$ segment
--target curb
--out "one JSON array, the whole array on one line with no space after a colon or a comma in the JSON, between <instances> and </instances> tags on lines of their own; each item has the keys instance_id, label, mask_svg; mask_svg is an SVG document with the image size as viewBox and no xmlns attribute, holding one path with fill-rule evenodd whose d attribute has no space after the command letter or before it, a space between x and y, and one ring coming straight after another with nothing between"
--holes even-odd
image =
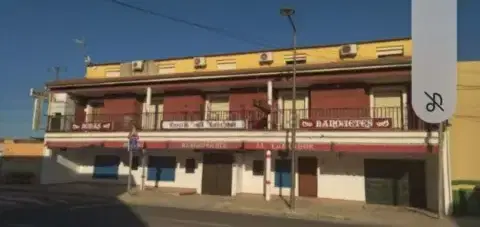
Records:
<instances>
[{"instance_id":1,"label":"curb","mask_svg":"<svg viewBox=\"0 0 480 227\"><path fill-rule=\"evenodd\" d=\"M38 189L21 188L17 187L0 187L0 190L7 190L25 192L49 192L65 194L83 196L97 197L110 198L117 198L123 195L125 193L123 193L119 195L105 195L92 193L74 192L66 190L58 190Z\"/></svg>"},{"instance_id":2,"label":"curb","mask_svg":"<svg viewBox=\"0 0 480 227\"><path fill-rule=\"evenodd\" d=\"M270 217L280 217L294 219L302 220L325 221L344 221L346 222L351 221L355 221L350 218L338 215L333 215L320 213L309 215L301 214L297 213L293 213L289 211L275 212L258 209L240 208L240 209L235 208L223 207L196 207L180 206L172 205L167 203L157 204L148 204L140 202L132 201L128 201L128 198L119 198L119 200L126 204L133 205L153 206L162 207L176 208L181 209L194 210L213 211L218 212L236 214L245 214L261 216ZM372 224L371 222L366 224Z\"/></svg>"}]
</instances>

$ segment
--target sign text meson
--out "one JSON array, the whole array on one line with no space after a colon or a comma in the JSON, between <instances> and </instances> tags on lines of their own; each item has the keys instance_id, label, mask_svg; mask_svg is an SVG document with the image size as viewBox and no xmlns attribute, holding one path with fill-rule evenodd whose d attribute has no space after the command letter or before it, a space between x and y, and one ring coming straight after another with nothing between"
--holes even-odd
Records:
<instances>
[{"instance_id":1,"label":"sign text meson","mask_svg":"<svg viewBox=\"0 0 480 227\"><path fill-rule=\"evenodd\" d=\"M367 118L365 119L325 119L313 121L312 120L302 119L300 122L300 127L303 128L330 129L359 129L382 128L392 128L392 123L390 118Z\"/></svg>"},{"instance_id":2,"label":"sign text meson","mask_svg":"<svg viewBox=\"0 0 480 227\"><path fill-rule=\"evenodd\" d=\"M108 122L97 122L93 123L91 122L89 123L76 124L72 124L72 130L75 131L107 131L112 129L112 123Z\"/></svg>"},{"instance_id":3,"label":"sign text meson","mask_svg":"<svg viewBox=\"0 0 480 227\"><path fill-rule=\"evenodd\" d=\"M203 121L162 121L162 128L165 129L244 129L245 127L245 121L241 120L235 121L228 121L230 120L222 121L211 121L205 120Z\"/></svg>"}]
</instances>

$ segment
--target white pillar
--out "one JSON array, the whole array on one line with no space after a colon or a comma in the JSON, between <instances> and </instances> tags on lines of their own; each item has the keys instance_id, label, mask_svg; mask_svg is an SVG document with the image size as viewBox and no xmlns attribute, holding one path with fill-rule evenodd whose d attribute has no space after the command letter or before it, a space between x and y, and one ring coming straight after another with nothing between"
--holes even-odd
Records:
<instances>
[{"instance_id":1,"label":"white pillar","mask_svg":"<svg viewBox=\"0 0 480 227\"><path fill-rule=\"evenodd\" d=\"M272 81L268 81L267 84L267 101L269 106L272 107L273 97L273 88ZM268 114L267 121L268 123L267 128L270 129L271 129L272 124L272 114Z\"/></svg>"},{"instance_id":2,"label":"white pillar","mask_svg":"<svg viewBox=\"0 0 480 227\"><path fill-rule=\"evenodd\" d=\"M151 104L151 98L152 92L151 87L147 87L146 92L146 102L145 102L147 106L150 106Z\"/></svg>"},{"instance_id":3,"label":"white pillar","mask_svg":"<svg viewBox=\"0 0 480 227\"><path fill-rule=\"evenodd\" d=\"M265 177L265 199L266 201L270 201L271 197L271 182L272 184L271 175L271 151L269 150L268 149L265 153L265 169L264 173Z\"/></svg>"}]
</instances>

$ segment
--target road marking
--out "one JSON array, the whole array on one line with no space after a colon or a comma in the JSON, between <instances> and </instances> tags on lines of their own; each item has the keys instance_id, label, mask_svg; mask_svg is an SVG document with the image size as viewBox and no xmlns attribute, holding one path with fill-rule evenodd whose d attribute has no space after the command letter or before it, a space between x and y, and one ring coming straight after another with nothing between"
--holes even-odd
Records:
<instances>
[{"instance_id":1,"label":"road marking","mask_svg":"<svg viewBox=\"0 0 480 227\"><path fill-rule=\"evenodd\" d=\"M198 221L196 220L192 220L176 219L172 218L156 217L156 219L160 219L160 220L176 222L186 224L191 224L204 226L221 227L234 227L231 225L219 223L209 222Z\"/></svg>"}]
</instances>

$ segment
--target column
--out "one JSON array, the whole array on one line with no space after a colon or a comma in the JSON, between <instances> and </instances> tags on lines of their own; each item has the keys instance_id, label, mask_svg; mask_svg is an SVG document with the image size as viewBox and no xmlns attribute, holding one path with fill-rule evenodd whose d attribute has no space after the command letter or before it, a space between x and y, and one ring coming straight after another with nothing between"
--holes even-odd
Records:
<instances>
[{"instance_id":1,"label":"column","mask_svg":"<svg viewBox=\"0 0 480 227\"><path fill-rule=\"evenodd\" d=\"M151 104L151 99L152 91L151 87L147 87L146 92L146 100L145 102L147 106L150 106Z\"/></svg>"},{"instance_id":2,"label":"column","mask_svg":"<svg viewBox=\"0 0 480 227\"><path fill-rule=\"evenodd\" d=\"M267 84L267 100L268 104L270 107L271 109L272 105L273 93L273 88L272 81L268 81ZM268 123L267 127L270 131L272 124L272 115L270 112L267 117L267 121Z\"/></svg>"},{"instance_id":3,"label":"column","mask_svg":"<svg viewBox=\"0 0 480 227\"><path fill-rule=\"evenodd\" d=\"M265 168L264 172L265 178L265 199L266 201L270 201L271 197L271 181L272 183L271 176L271 151L269 150L268 149L265 153Z\"/></svg>"}]
</instances>

